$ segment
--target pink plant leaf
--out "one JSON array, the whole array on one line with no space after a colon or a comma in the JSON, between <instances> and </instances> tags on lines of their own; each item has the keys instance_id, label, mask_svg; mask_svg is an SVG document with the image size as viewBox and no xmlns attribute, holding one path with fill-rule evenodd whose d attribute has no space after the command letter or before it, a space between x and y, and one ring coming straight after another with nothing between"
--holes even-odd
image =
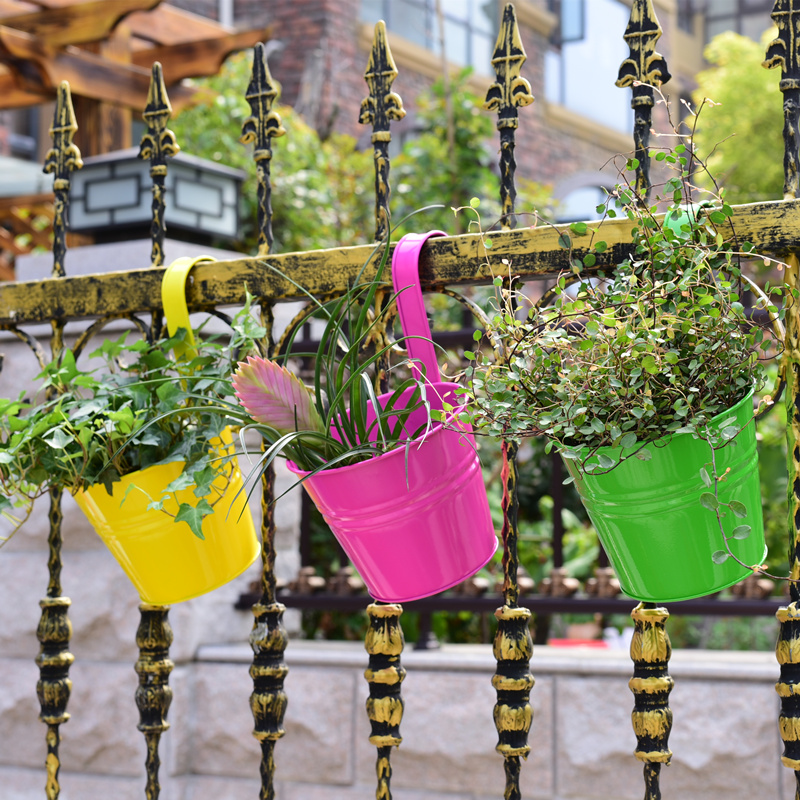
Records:
<instances>
[{"instance_id":1,"label":"pink plant leaf","mask_svg":"<svg viewBox=\"0 0 800 800\"><path fill-rule=\"evenodd\" d=\"M249 356L246 363L240 362L232 380L235 393L247 413L255 420L271 427L282 434L294 431L315 431L324 432L324 424L312 400L312 393L296 376L283 366L257 356Z\"/></svg>"}]
</instances>

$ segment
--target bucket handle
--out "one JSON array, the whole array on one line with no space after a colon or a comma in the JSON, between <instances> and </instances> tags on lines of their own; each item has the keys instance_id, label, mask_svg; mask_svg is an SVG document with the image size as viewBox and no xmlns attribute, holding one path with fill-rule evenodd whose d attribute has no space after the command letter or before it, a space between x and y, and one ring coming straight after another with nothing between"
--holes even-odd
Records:
<instances>
[{"instance_id":1,"label":"bucket handle","mask_svg":"<svg viewBox=\"0 0 800 800\"><path fill-rule=\"evenodd\" d=\"M197 355L196 344L190 322L185 288L189 273L197 263L215 261L212 256L203 255L194 257L182 257L175 260L165 269L161 286L162 305L167 323L169 335L174 336L181 327L187 331L185 342L175 345L174 350L177 357L191 359Z\"/></svg>"},{"instance_id":2,"label":"bucket handle","mask_svg":"<svg viewBox=\"0 0 800 800\"><path fill-rule=\"evenodd\" d=\"M395 246L392 259L392 275L394 291L397 295L398 314L403 332L407 338L405 343L411 362L412 375L418 380L422 378L421 371L417 365L421 363L425 368L425 378L428 383L440 383L440 376L435 348L431 340L431 332L423 299L419 278L419 259L421 250L429 238L448 235L444 231L435 230L422 234L405 234Z\"/></svg>"}]
</instances>

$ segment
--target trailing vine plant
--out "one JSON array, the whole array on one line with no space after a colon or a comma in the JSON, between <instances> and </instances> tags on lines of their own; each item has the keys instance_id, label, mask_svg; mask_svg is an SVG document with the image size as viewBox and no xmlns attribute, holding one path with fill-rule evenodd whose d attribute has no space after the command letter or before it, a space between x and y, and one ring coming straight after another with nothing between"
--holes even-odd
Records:
<instances>
[{"instance_id":1,"label":"trailing vine plant","mask_svg":"<svg viewBox=\"0 0 800 800\"><path fill-rule=\"evenodd\" d=\"M709 172L691 146L696 116L688 133L677 133L679 144L649 152L655 163L667 169L654 201L646 202L624 176L638 167L637 159L628 158L620 172L623 180L597 209L602 218L597 224L580 222L559 230L559 244L565 251L565 270L538 302L530 285L520 285L508 260L495 275L490 323L474 352L465 354L469 361L464 390L469 406L465 415L478 432L504 438L547 436L547 452L556 449L578 474L606 474L628 459L650 460L653 450L677 434L688 434L708 443L710 456L699 476L706 488L699 502L717 516L724 547L711 556L717 564L734 557L729 540L747 538L751 527L742 523L726 535L721 521L729 514L743 518L748 514L743 502L721 502L718 490L728 473L717 474L717 454L721 447L735 447L742 427L719 417L764 384L762 361L775 356L783 343L767 333L769 326L779 326L797 297L781 285L759 290L742 270L755 256L752 245L739 240L733 225L734 213L722 189L710 178L713 190L699 189L692 177ZM603 224L614 218L630 220L632 247L618 264L610 261L611 247L603 238ZM745 306L746 292L756 288L755 307ZM766 266L782 268L774 258L758 256ZM761 402L770 406L774 398L767 396ZM762 565L743 565L760 572ZM484 237L489 254L492 241Z\"/></svg>"}]
</instances>

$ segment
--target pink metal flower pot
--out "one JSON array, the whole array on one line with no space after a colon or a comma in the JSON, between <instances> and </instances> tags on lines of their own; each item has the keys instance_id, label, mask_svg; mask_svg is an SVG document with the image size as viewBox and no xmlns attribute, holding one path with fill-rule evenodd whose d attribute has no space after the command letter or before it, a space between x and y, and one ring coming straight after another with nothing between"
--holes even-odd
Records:
<instances>
[{"instance_id":1,"label":"pink metal flower pot","mask_svg":"<svg viewBox=\"0 0 800 800\"><path fill-rule=\"evenodd\" d=\"M388 602L409 601L436 594L470 577L490 560L497 546L482 475L470 426L461 424L450 414L445 425L433 423L428 433L413 440L409 445L354 465L325 470L306 478L304 485L376 600ZM418 337L406 339L410 358L425 365L427 395L432 409L442 410L445 403L458 407L457 384L441 381L419 283L418 264L420 251L428 237L445 234L433 232L404 236L394 250L392 268L394 287L398 293L398 311L405 336ZM427 421L425 409L411 413L407 427L412 431ZM299 476L308 475L289 462L289 469ZM391 396L387 393L378 398L382 404ZM404 399L405 403L413 393L409 389Z\"/></svg>"}]
</instances>

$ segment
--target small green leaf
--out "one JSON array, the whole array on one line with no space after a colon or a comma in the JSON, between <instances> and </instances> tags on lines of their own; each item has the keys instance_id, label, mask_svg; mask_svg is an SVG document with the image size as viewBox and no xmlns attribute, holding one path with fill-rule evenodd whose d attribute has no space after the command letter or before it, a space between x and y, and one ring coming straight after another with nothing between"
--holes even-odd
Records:
<instances>
[{"instance_id":1,"label":"small green leaf","mask_svg":"<svg viewBox=\"0 0 800 800\"><path fill-rule=\"evenodd\" d=\"M199 498L207 497L211 491L211 485L218 476L218 470L209 465L192 473L192 478L195 485L194 494ZM218 466L220 470L224 468L221 462Z\"/></svg>"},{"instance_id":2,"label":"small green leaf","mask_svg":"<svg viewBox=\"0 0 800 800\"><path fill-rule=\"evenodd\" d=\"M615 466L617 462L606 454L601 453L597 456L600 467L604 469L611 469Z\"/></svg>"},{"instance_id":3,"label":"small green leaf","mask_svg":"<svg viewBox=\"0 0 800 800\"><path fill-rule=\"evenodd\" d=\"M728 504L731 511L736 517L743 518L747 517L747 510L746 506L742 503L738 501L733 501Z\"/></svg>"},{"instance_id":4,"label":"small green leaf","mask_svg":"<svg viewBox=\"0 0 800 800\"><path fill-rule=\"evenodd\" d=\"M738 540L747 539L752 529L750 525L741 525L734 528L731 534L731 537Z\"/></svg>"},{"instance_id":5,"label":"small green leaf","mask_svg":"<svg viewBox=\"0 0 800 800\"><path fill-rule=\"evenodd\" d=\"M641 364L644 370L649 374L654 375L659 372L659 368L656 362L654 357L651 355L647 355L642 359Z\"/></svg>"},{"instance_id":6,"label":"small green leaf","mask_svg":"<svg viewBox=\"0 0 800 800\"><path fill-rule=\"evenodd\" d=\"M717 510L719 507L719 503L717 499L713 493L707 492L703 492L700 496L699 500L701 505L706 508L710 510Z\"/></svg>"},{"instance_id":7,"label":"small green leaf","mask_svg":"<svg viewBox=\"0 0 800 800\"><path fill-rule=\"evenodd\" d=\"M559 235L558 240L558 244L560 248L567 250L571 249L572 245L572 240L568 233L564 232Z\"/></svg>"},{"instance_id":8,"label":"small green leaf","mask_svg":"<svg viewBox=\"0 0 800 800\"><path fill-rule=\"evenodd\" d=\"M572 232L579 236L586 235L588 225L584 222L576 222L569 225Z\"/></svg>"},{"instance_id":9,"label":"small green leaf","mask_svg":"<svg viewBox=\"0 0 800 800\"><path fill-rule=\"evenodd\" d=\"M214 512L213 510L205 499L201 499L194 507L186 503L182 503L175 518L175 522L185 521L189 526L193 534L199 538L204 539L202 531L202 522L204 517Z\"/></svg>"},{"instance_id":10,"label":"small green leaf","mask_svg":"<svg viewBox=\"0 0 800 800\"><path fill-rule=\"evenodd\" d=\"M57 450L62 450L73 440L70 436L60 428L54 428L47 436L43 436L42 439L51 447Z\"/></svg>"},{"instance_id":11,"label":"small green leaf","mask_svg":"<svg viewBox=\"0 0 800 800\"><path fill-rule=\"evenodd\" d=\"M728 553L719 549L712 554L712 560L714 564L720 565L726 561L729 557Z\"/></svg>"},{"instance_id":12,"label":"small green leaf","mask_svg":"<svg viewBox=\"0 0 800 800\"><path fill-rule=\"evenodd\" d=\"M619 445L623 448L630 448L635 446L637 442L637 435L633 432L628 432L620 439Z\"/></svg>"},{"instance_id":13,"label":"small green leaf","mask_svg":"<svg viewBox=\"0 0 800 800\"><path fill-rule=\"evenodd\" d=\"M700 471L700 475L701 479L706 487L710 488L713 484L713 482L707 471L705 467L701 467Z\"/></svg>"},{"instance_id":14,"label":"small green leaf","mask_svg":"<svg viewBox=\"0 0 800 800\"><path fill-rule=\"evenodd\" d=\"M635 454L636 458L643 461L648 461L652 459L652 453L646 449L642 449Z\"/></svg>"}]
</instances>

